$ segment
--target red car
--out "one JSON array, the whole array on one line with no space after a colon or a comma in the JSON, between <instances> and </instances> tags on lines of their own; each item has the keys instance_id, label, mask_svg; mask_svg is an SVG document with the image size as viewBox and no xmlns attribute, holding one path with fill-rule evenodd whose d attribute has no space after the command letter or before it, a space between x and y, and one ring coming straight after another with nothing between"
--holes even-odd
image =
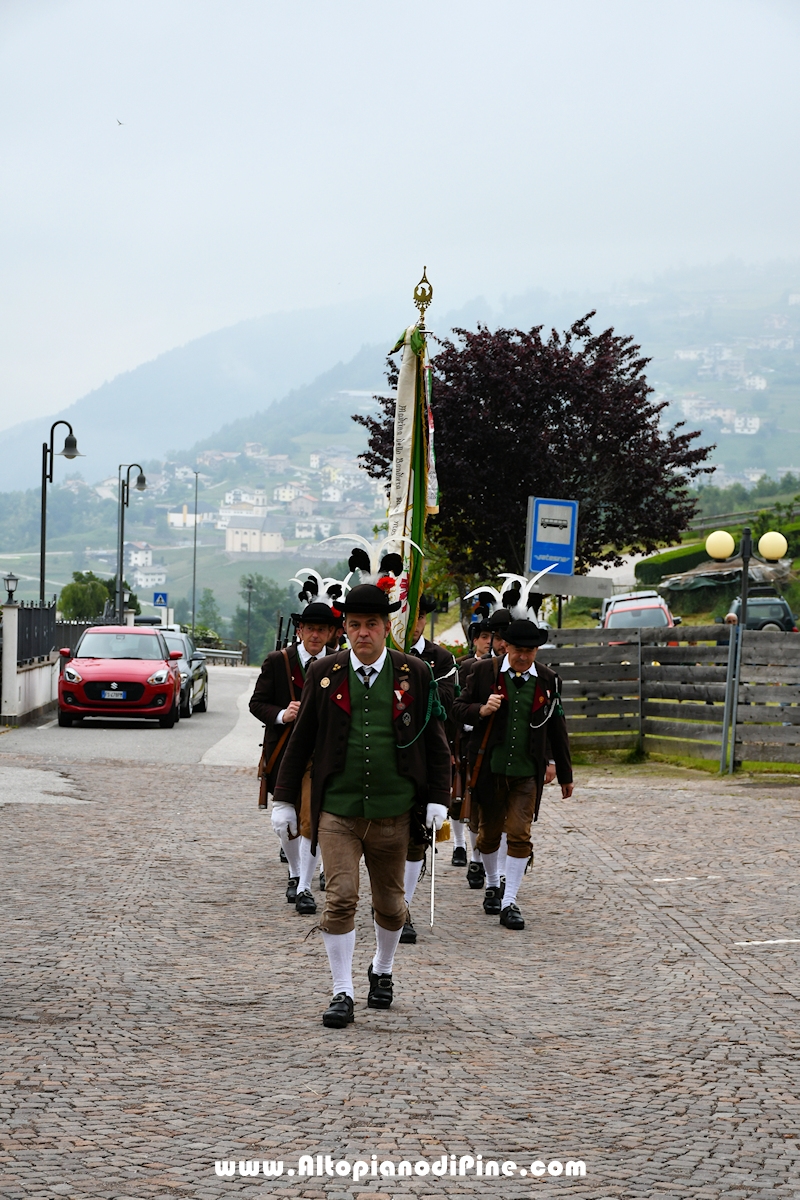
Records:
<instances>
[{"instance_id":1,"label":"red car","mask_svg":"<svg viewBox=\"0 0 800 1200\"><path fill-rule=\"evenodd\" d=\"M157 719L163 727L172 728L179 718L181 678L174 662L181 657L180 651L169 651L161 633L155 628L120 626L99 626L85 630L73 655L69 648L59 651L64 661L58 689L58 724L68 726L86 716L118 716Z\"/></svg>"}]
</instances>

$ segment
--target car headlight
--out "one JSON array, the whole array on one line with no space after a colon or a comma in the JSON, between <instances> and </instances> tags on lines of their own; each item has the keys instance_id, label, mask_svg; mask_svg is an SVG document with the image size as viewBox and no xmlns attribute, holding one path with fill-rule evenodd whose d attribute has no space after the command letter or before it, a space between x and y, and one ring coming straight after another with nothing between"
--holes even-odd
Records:
<instances>
[{"instance_id":1,"label":"car headlight","mask_svg":"<svg viewBox=\"0 0 800 1200\"><path fill-rule=\"evenodd\" d=\"M73 667L66 667L64 671L64 677L67 682L74 683L82 682L82 677Z\"/></svg>"},{"instance_id":2,"label":"car headlight","mask_svg":"<svg viewBox=\"0 0 800 1200\"><path fill-rule=\"evenodd\" d=\"M184 683L188 678L188 672L181 671L180 674L181 679Z\"/></svg>"},{"instance_id":3,"label":"car headlight","mask_svg":"<svg viewBox=\"0 0 800 1200\"><path fill-rule=\"evenodd\" d=\"M158 670L147 679L147 683L153 685L161 685L166 683L171 675L167 668L162 668Z\"/></svg>"}]
</instances>

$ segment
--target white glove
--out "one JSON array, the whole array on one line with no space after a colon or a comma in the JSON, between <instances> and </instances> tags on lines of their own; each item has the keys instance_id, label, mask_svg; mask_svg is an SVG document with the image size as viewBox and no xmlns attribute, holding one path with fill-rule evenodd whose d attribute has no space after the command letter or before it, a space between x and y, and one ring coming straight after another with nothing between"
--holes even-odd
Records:
<instances>
[{"instance_id":1,"label":"white glove","mask_svg":"<svg viewBox=\"0 0 800 1200\"><path fill-rule=\"evenodd\" d=\"M436 831L440 830L448 814L448 810L444 805L432 803L428 803L426 811L425 823L427 828L435 828Z\"/></svg>"},{"instance_id":2,"label":"white glove","mask_svg":"<svg viewBox=\"0 0 800 1200\"><path fill-rule=\"evenodd\" d=\"M285 832L287 828L291 837L296 837L298 830L298 820L295 808L292 804L279 802L273 804L271 815L271 821L274 832L278 835Z\"/></svg>"}]
</instances>

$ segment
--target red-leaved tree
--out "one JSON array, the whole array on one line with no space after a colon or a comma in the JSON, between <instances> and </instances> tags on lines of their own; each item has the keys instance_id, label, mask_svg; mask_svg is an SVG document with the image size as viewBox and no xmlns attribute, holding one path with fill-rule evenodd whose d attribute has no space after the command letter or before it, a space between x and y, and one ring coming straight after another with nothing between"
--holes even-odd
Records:
<instances>
[{"instance_id":1,"label":"red-leaved tree","mask_svg":"<svg viewBox=\"0 0 800 1200\"><path fill-rule=\"evenodd\" d=\"M589 327L592 311L561 335L554 330L544 339L541 329L454 329L455 340L444 339L432 360L434 371L433 402L441 513L429 523L430 534L459 584L487 580L503 569L523 572L528 496L579 500L576 570L581 571L600 563L618 564L623 551L653 551L661 544L677 541L694 512L695 502L687 492L692 480L709 470L704 465L711 448L695 444L700 432L661 428L660 415L666 404L652 402L639 345L609 329L595 336ZM379 417L352 416L369 430L369 450L360 457L372 477L388 479L391 475L394 400L382 397ZM391 385L396 386L397 368L390 358L387 373Z\"/></svg>"}]
</instances>

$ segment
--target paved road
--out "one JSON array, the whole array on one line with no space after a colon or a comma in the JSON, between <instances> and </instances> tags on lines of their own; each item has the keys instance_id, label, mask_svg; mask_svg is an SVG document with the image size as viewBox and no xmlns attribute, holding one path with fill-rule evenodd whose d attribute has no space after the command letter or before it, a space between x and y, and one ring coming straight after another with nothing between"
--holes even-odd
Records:
<instances>
[{"instance_id":1,"label":"paved road","mask_svg":"<svg viewBox=\"0 0 800 1200\"><path fill-rule=\"evenodd\" d=\"M359 985L356 1024L345 1031L323 1030L319 1019L329 988L321 941L282 898L284 876L267 820L258 813L251 770L200 761L213 747L196 745L191 762L154 758L202 725L195 717L176 731L147 734L148 760L140 764L120 733L113 734L116 757L76 758L92 734L54 729L0 737L2 981L0 1196L16 1197L329 1197L537 1197L558 1193L587 1200L668 1197L709 1199L800 1196L798 898L800 787L715 779L669 769L582 770L572 802L548 794L536 836L536 867L523 883L524 934L506 932L484 913L446 853L439 856L439 919L433 933L424 928L417 947L403 947L396 971L398 998L390 1014L365 1009L365 975L371 937L368 907L359 916L356 958ZM450 1153L544 1168L544 1177L388 1177L290 1176L303 1152L368 1163L433 1162ZM239 1162L282 1160L285 1174L275 1181L239 1176ZM226 739L236 722L234 686L225 731L213 744L222 757L239 753ZM548 1176L547 1167L581 1159L586 1178ZM235 1177L217 1178L216 1162L234 1163Z\"/></svg>"},{"instance_id":2,"label":"paved road","mask_svg":"<svg viewBox=\"0 0 800 1200\"><path fill-rule=\"evenodd\" d=\"M209 711L195 714L189 719L182 718L172 730L162 729L156 722L90 718L69 728L58 728L55 717L3 732L0 738L0 753L42 757L60 762L83 762L101 759L120 761L183 764L206 762L237 766L258 765L263 726L248 712L247 703L259 671L252 668L209 667Z\"/></svg>"}]
</instances>

